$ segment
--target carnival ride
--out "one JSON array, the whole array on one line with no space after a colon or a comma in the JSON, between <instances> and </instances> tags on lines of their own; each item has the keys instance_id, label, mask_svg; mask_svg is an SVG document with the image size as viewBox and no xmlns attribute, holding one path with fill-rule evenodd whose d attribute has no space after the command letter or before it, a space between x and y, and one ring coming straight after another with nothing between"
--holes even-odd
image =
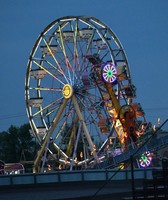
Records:
<instances>
[{"instance_id":1,"label":"carnival ride","mask_svg":"<svg viewBox=\"0 0 168 200\"><path fill-rule=\"evenodd\" d=\"M43 171L46 163L52 160L59 169L83 169L99 167L114 167L124 162L129 159L130 152L133 151L143 143L142 136L151 130L151 124L146 122L144 112L140 104L132 101L136 96L136 89L132 82L130 72L126 55L120 42L112 30L102 22L95 18L83 16L68 16L56 20L49 24L39 36L33 48L28 61L25 84L25 93L27 112L32 131L41 146L34 163L34 172ZM143 154L143 158L138 158L136 164L141 163L146 159L149 161L151 157L149 152L145 150L140 154Z\"/></svg>"},{"instance_id":2,"label":"carnival ride","mask_svg":"<svg viewBox=\"0 0 168 200\"><path fill-rule=\"evenodd\" d=\"M4 161L0 160L0 174L19 174L24 173L25 170L23 165L20 163L5 163Z\"/></svg>"}]
</instances>

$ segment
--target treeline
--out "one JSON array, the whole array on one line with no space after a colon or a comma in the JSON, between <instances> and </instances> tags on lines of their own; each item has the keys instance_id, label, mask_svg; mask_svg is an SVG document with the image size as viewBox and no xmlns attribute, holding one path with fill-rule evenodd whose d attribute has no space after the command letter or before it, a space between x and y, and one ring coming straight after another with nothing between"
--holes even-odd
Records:
<instances>
[{"instance_id":1,"label":"treeline","mask_svg":"<svg viewBox=\"0 0 168 200\"><path fill-rule=\"evenodd\" d=\"M30 133L29 130L30 130L30 126L29 124L25 124L19 127L18 127L11 125L9 129L6 131L0 132L0 160L4 161L6 163L16 163L26 161L33 161L39 148L39 145Z\"/></svg>"}]
</instances>

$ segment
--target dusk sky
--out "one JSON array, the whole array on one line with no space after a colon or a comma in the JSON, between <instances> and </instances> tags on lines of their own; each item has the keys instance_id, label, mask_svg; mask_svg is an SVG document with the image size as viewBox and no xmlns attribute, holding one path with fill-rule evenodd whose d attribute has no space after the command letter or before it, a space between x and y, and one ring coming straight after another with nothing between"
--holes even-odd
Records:
<instances>
[{"instance_id":1,"label":"dusk sky","mask_svg":"<svg viewBox=\"0 0 168 200\"><path fill-rule=\"evenodd\" d=\"M1 92L0 99L0 131L6 131L11 125L20 126L28 122L28 118L26 114L26 108L24 92L25 80L27 64L30 53L38 36L48 24L57 19L64 16L77 15L82 15L91 16L99 19L112 29L117 36L124 48L127 56L131 73L132 82L137 87L137 98L133 101L140 102L146 114L146 119L156 125L158 117L164 122L168 117L168 0L87 0L83 1L79 0L6 0L0 0L0 66L1 70L0 77Z\"/></svg>"}]
</instances>

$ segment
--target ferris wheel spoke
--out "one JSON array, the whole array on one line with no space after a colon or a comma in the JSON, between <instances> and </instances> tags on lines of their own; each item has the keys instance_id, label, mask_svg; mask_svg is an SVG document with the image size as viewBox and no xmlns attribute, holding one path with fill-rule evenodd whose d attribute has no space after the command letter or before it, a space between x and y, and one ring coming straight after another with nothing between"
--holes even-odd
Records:
<instances>
[{"instance_id":1,"label":"ferris wheel spoke","mask_svg":"<svg viewBox=\"0 0 168 200\"><path fill-rule=\"evenodd\" d=\"M37 90L44 91L55 91L60 92L63 90L60 88L51 88L37 87L29 87L30 90L35 90L39 91Z\"/></svg>"},{"instance_id":2,"label":"ferris wheel spoke","mask_svg":"<svg viewBox=\"0 0 168 200\"><path fill-rule=\"evenodd\" d=\"M55 142L61 134L67 123L67 122L66 118L65 120L60 128L57 133L54 139Z\"/></svg>"},{"instance_id":3,"label":"ferris wheel spoke","mask_svg":"<svg viewBox=\"0 0 168 200\"><path fill-rule=\"evenodd\" d=\"M58 99L55 101L49 104L41 109L40 109L31 116L34 117L46 110L47 110L47 114L44 115L47 116L49 115L57 109L59 108L59 105L57 105L57 107L56 108L49 111L48 110L49 108L56 104L58 104L58 102L62 100L64 98L62 97L59 99Z\"/></svg>"},{"instance_id":4,"label":"ferris wheel spoke","mask_svg":"<svg viewBox=\"0 0 168 200\"><path fill-rule=\"evenodd\" d=\"M80 103L80 105L84 105L81 107L87 108L87 107L83 101L78 97L78 94L76 97Z\"/></svg>"},{"instance_id":5,"label":"ferris wheel spoke","mask_svg":"<svg viewBox=\"0 0 168 200\"><path fill-rule=\"evenodd\" d=\"M84 62L83 58L85 54L86 56L85 48L84 50L84 45L81 46L80 42L78 42L78 52L77 50L78 54L77 58L78 60L76 61L78 61L77 65L78 63L78 70L81 72L85 71L87 67L85 65L84 67Z\"/></svg>"},{"instance_id":6,"label":"ferris wheel spoke","mask_svg":"<svg viewBox=\"0 0 168 200\"><path fill-rule=\"evenodd\" d=\"M63 102L60 107L57 113L56 114L56 115L53 120L52 125L49 130L50 135L52 135L53 132L62 114L68 102L68 99L63 99Z\"/></svg>"},{"instance_id":7,"label":"ferris wheel spoke","mask_svg":"<svg viewBox=\"0 0 168 200\"><path fill-rule=\"evenodd\" d=\"M50 47L44 37L43 40L46 45L48 50L52 56L52 57L57 65L59 69L59 70L66 80L68 84L69 82L66 77L63 70L62 69L59 63L53 53Z\"/></svg>"},{"instance_id":8,"label":"ferris wheel spoke","mask_svg":"<svg viewBox=\"0 0 168 200\"><path fill-rule=\"evenodd\" d=\"M80 73L82 70L85 70L81 68L84 66L83 63L83 57L86 53L85 49L84 51L83 49L85 45L85 42L82 46L81 43L81 41L79 40L77 40L77 36L81 35L80 34L79 31L78 22L77 20L75 30L75 34L74 49L74 57L75 67L79 67L77 68Z\"/></svg>"},{"instance_id":9,"label":"ferris wheel spoke","mask_svg":"<svg viewBox=\"0 0 168 200\"><path fill-rule=\"evenodd\" d=\"M55 143L53 143L53 145L56 151L60 154L61 154L62 157L67 159L69 157L64 153L66 152L62 151L62 149Z\"/></svg>"},{"instance_id":10,"label":"ferris wheel spoke","mask_svg":"<svg viewBox=\"0 0 168 200\"><path fill-rule=\"evenodd\" d=\"M74 70L76 70L76 65L78 64L79 66L78 56L77 47L77 43L78 29L78 22L76 22L76 24L73 37L74 37L74 53L73 57L74 61L73 66L74 66ZM73 82L74 80L74 75L73 77Z\"/></svg>"},{"instance_id":11,"label":"ferris wheel spoke","mask_svg":"<svg viewBox=\"0 0 168 200\"><path fill-rule=\"evenodd\" d=\"M49 71L44 67L35 61L32 62L35 63L35 64L46 72L55 79L63 85L65 85L65 83L64 83L55 76Z\"/></svg>"},{"instance_id":12,"label":"ferris wheel spoke","mask_svg":"<svg viewBox=\"0 0 168 200\"><path fill-rule=\"evenodd\" d=\"M67 119L72 115L73 107L66 115L66 116L62 125L58 131L54 139L54 141L57 140L60 135L65 127L67 125L68 121Z\"/></svg>"},{"instance_id":13,"label":"ferris wheel spoke","mask_svg":"<svg viewBox=\"0 0 168 200\"><path fill-rule=\"evenodd\" d=\"M64 55L65 60L68 73L68 77L69 75L71 85L72 85L72 81L70 73L70 70L69 70L71 66L71 70L72 69L71 65L69 61L66 53L65 44L63 37L62 31L60 25L59 27L59 31L61 43L62 49L62 51Z\"/></svg>"},{"instance_id":14,"label":"ferris wheel spoke","mask_svg":"<svg viewBox=\"0 0 168 200\"><path fill-rule=\"evenodd\" d=\"M63 75L62 72L55 67L52 63L47 60L44 61L46 62L51 66L59 71L62 76L64 76L65 80L66 78L67 83L70 83L70 78L65 75L65 72ZM60 61L59 62L59 66L62 66L60 65L66 66L65 58L60 56L58 53L57 57ZM74 75L75 73L75 72L72 68L71 66L71 68ZM62 48L58 41L57 42L60 46L61 50ZM62 71L65 71L65 69L62 69ZM69 63L70 65L70 62Z\"/></svg>"},{"instance_id":15,"label":"ferris wheel spoke","mask_svg":"<svg viewBox=\"0 0 168 200\"><path fill-rule=\"evenodd\" d=\"M91 100L93 103L95 101L96 103L96 99L98 101L102 101L102 99L100 98L101 97L97 95L99 94L94 94L90 92L86 91L88 92L85 94L78 92L78 94L81 94L79 95L84 97L87 96L87 98Z\"/></svg>"},{"instance_id":16,"label":"ferris wheel spoke","mask_svg":"<svg viewBox=\"0 0 168 200\"><path fill-rule=\"evenodd\" d=\"M47 113L44 115L47 117L51 115L53 113L59 109L60 105L57 105L56 107L48 111L47 109Z\"/></svg>"},{"instance_id":17,"label":"ferris wheel spoke","mask_svg":"<svg viewBox=\"0 0 168 200\"><path fill-rule=\"evenodd\" d=\"M61 71L55 67L52 63L47 60L45 60L46 63L52 67L54 68L52 69L56 69L59 73L58 72L58 77L59 75L64 76L68 84L68 79L65 75L65 74L61 72L63 71Z\"/></svg>"},{"instance_id":18,"label":"ferris wheel spoke","mask_svg":"<svg viewBox=\"0 0 168 200\"><path fill-rule=\"evenodd\" d=\"M97 111L97 108L95 107L100 107L101 103L102 105L102 100L98 99L97 100L93 99L95 100L88 98L84 101L86 102L85 104L78 96L78 94L76 97L81 104L82 104L84 108L88 110L88 108L89 110L92 106L94 110ZM88 104L86 103L88 102Z\"/></svg>"},{"instance_id":19,"label":"ferris wheel spoke","mask_svg":"<svg viewBox=\"0 0 168 200\"><path fill-rule=\"evenodd\" d=\"M90 39L89 40L88 44L86 46L86 54L87 54L92 44L93 39L95 34L95 30L93 30L93 33Z\"/></svg>"},{"instance_id":20,"label":"ferris wheel spoke","mask_svg":"<svg viewBox=\"0 0 168 200\"><path fill-rule=\"evenodd\" d=\"M74 25L70 25L71 27L71 31L73 31L74 32L73 37L73 43L74 41L73 49L69 48L68 48L71 53L72 56L73 68L70 64L71 68L72 72L73 72L72 77L73 82L74 82L74 78L78 79L76 78L78 78L76 74L77 67L76 69L77 64L79 66L80 66L79 57L77 49L77 39L79 35L78 28L78 19L76 22L76 25L72 26Z\"/></svg>"}]
</instances>

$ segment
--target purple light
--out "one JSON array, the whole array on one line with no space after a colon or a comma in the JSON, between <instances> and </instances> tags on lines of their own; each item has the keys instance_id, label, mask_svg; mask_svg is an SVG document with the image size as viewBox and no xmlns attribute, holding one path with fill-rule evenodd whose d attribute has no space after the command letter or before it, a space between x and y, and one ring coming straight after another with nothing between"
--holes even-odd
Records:
<instances>
[{"instance_id":1,"label":"purple light","mask_svg":"<svg viewBox=\"0 0 168 200\"><path fill-rule=\"evenodd\" d=\"M140 166L146 168L144 167L148 167L151 163L152 159L152 156L150 152L148 151L143 154L141 156L139 160L139 162Z\"/></svg>"},{"instance_id":2,"label":"purple light","mask_svg":"<svg viewBox=\"0 0 168 200\"><path fill-rule=\"evenodd\" d=\"M114 83L116 81L117 75L117 71L115 65L111 63L106 63L102 68L102 76L104 81L108 83Z\"/></svg>"}]
</instances>

